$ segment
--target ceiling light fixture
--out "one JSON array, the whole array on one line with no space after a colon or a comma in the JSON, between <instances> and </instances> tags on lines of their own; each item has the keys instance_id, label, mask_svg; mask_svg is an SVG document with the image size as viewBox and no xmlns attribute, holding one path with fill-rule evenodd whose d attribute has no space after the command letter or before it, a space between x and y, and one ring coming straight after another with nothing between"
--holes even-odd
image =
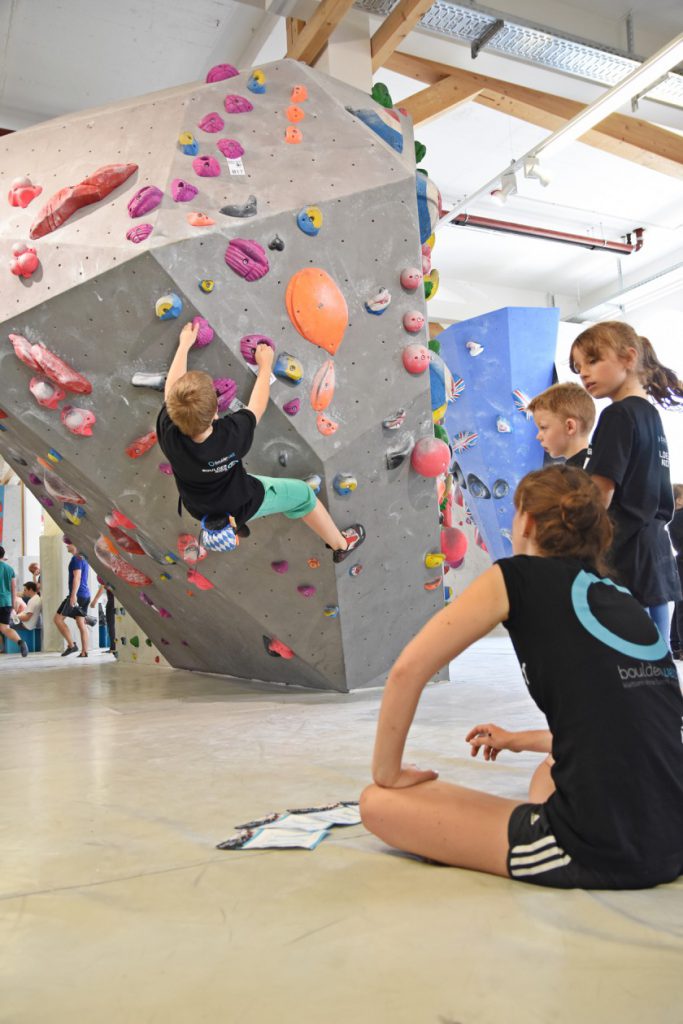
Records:
<instances>
[{"instance_id":1,"label":"ceiling light fixture","mask_svg":"<svg viewBox=\"0 0 683 1024\"><path fill-rule=\"evenodd\" d=\"M493 199L500 205L504 205L507 201L508 197L517 193L517 181L516 174L512 166L511 168L501 174L500 186L492 190L490 194Z\"/></svg>"},{"instance_id":2,"label":"ceiling light fixture","mask_svg":"<svg viewBox=\"0 0 683 1024\"><path fill-rule=\"evenodd\" d=\"M524 162L524 178L537 180L543 187L547 187L552 180L550 175L542 166L537 156L527 158Z\"/></svg>"}]
</instances>

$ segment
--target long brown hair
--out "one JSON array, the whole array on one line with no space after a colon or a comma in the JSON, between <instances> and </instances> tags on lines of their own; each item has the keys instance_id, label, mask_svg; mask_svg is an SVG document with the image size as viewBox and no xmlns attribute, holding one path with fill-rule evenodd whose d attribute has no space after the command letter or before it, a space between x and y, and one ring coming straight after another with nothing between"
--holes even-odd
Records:
<instances>
[{"instance_id":1,"label":"long brown hair","mask_svg":"<svg viewBox=\"0 0 683 1024\"><path fill-rule=\"evenodd\" d=\"M515 508L533 517L536 529L536 545L543 556L572 557L594 565L603 576L609 572L605 557L612 540L613 529L599 490L589 475L580 469L559 464L531 472L520 481L514 496Z\"/></svg>"},{"instance_id":2,"label":"long brown hair","mask_svg":"<svg viewBox=\"0 0 683 1024\"><path fill-rule=\"evenodd\" d=\"M634 348L638 356L635 371L647 393L663 408L676 407L683 399L683 385L674 371L660 363L649 340L638 335L630 325L619 321L605 321L597 324L581 333L574 341L570 354L570 367L575 373L574 352L579 351L588 358L599 359L604 355L606 349L611 349L621 358L627 358L629 348Z\"/></svg>"}]
</instances>

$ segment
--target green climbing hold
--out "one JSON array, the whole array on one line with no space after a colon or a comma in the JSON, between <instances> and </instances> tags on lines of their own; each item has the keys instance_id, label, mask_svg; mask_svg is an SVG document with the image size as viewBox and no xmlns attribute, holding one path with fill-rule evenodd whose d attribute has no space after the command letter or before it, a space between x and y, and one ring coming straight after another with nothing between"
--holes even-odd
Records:
<instances>
[{"instance_id":1,"label":"green climbing hold","mask_svg":"<svg viewBox=\"0 0 683 1024\"><path fill-rule=\"evenodd\" d=\"M441 350L441 345L437 338L429 339L428 345L429 349L437 354L439 354Z\"/></svg>"},{"instance_id":2,"label":"green climbing hold","mask_svg":"<svg viewBox=\"0 0 683 1024\"><path fill-rule=\"evenodd\" d=\"M434 433L435 437L447 444L449 444L449 437L447 432L443 426L439 424L434 424Z\"/></svg>"},{"instance_id":3,"label":"green climbing hold","mask_svg":"<svg viewBox=\"0 0 683 1024\"><path fill-rule=\"evenodd\" d=\"M153 646L152 641L148 638L146 638L145 642L147 646L151 648Z\"/></svg>"},{"instance_id":4,"label":"green climbing hold","mask_svg":"<svg viewBox=\"0 0 683 1024\"><path fill-rule=\"evenodd\" d=\"M416 140L414 146L415 144L415 158L416 164L421 163L424 159L426 155L427 151L427 147L422 143Z\"/></svg>"},{"instance_id":5,"label":"green climbing hold","mask_svg":"<svg viewBox=\"0 0 683 1024\"><path fill-rule=\"evenodd\" d=\"M394 104L388 89L384 83L378 82L372 86L371 96L373 100L386 108L392 108Z\"/></svg>"},{"instance_id":6,"label":"green climbing hold","mask_svg":"<svg viewBox=\"0 0 683 1024\"><path fill-rule=\"evenodd\" d=\"M130 643L132 647L138 648L140 645L140 641L138 636L136 635L130 639Z\"/></svg>"}]
</instances>

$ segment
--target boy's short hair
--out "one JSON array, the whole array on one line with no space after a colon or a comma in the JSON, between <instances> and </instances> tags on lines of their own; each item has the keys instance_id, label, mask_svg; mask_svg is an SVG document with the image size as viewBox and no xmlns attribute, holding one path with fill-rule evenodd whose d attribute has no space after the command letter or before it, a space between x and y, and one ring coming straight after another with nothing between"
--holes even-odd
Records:
<instances>
[{"instance_id":1,"label":"boy's short hair","mask_svg":"<svg viewBox=\"0 0 683 1024\"><path fill-rule=\"evenodd\" d=\"M3 559L5 556L5 549L0 544L0 559Z\"/></svg>"},{"instance_id":2,"label":"boy's short hair","mask_svg":"<svg viewBox=\"0 0 683 1024\"><path fill-rule=\"evenodd\" d=\"M570 417L576 419L585 433L589 433L595 423L595 405L587 391L581 385L571 382L566 382L553 385L532 399L527 407L532 414L538 411L547 411L564 418Z\"/></svg>"},{"instance_id":3,"label":"boy's short hair","mask_svg":"<svg viewBox=\"0 0 683 1024\"><path fill-rule=\"evenodd\" d=\"M197 436L209 428L215 417L217 410L217 398L211 375L201 371L188 371L173 386L166 400L166 408L172 421L182 433L190 437Z\"/></svg>"},{"instance_id":4,"label":"boy's short hair","mask_svg":"<svg viewBox=\"0 0 683 1024\"><path fill-rule=\"evenodd\" d=\"M35 593L37 593L37 588L36 584L32 581L26 581L24 584L24 589L28 589L34 592Z\"/></svg>"}]
</instances>

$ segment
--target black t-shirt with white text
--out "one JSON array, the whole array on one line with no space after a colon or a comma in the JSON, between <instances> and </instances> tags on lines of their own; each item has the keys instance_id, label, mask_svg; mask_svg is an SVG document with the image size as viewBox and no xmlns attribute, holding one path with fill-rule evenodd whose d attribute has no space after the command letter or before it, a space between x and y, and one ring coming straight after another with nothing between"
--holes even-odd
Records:
<instances>
[{"instance_id":1,"label":"black t-shirt with white text","mask_svg":"<svg viewBox=\"0 0 683 1024\"><path fill-rule=\"evenodd\" d=\"M588 449L585 448L566 459L565 464L570 467L583 469L587 459Z\"/></svg>"},{"instance_id":2,"label":"black t-shirt with white text","mask_svg":"<svg viewBox=\"0 0 683 1024\"><path fill-rule=\"evenodd\" d=\"M683 872L683 700L676 670L666 642L640 604L624 589L600 577L591 567L573 559L519 556L499 560L511 609L506 623L531 697L545 715L553 736L551 773L557 789L545 804L551 827L561 847L585 868L622 873L651 884L673 879Z\"/></svg>"},{"instance_id":3,"label":"black t-shirt with white text","mask_svg":"<svg viewBox=\"0 0 683 1024\"><path fill-rule=\"evenodd\" d=\"M239 527L257 512L265 497L262 482L246 473L240 459L250 451L257 419L249 409L243 409L214 421L212 432L207 439L199 443L182 433L172 421L164 404L159 414L156 429L159 445L171 464L182 503L193 518L200 519L205 515L233 515Z\"/></svg>"},{"instance_id":4,"label":"black t-shirt with white text","mask_svg":"<svg viewBox=\"0 0 683 1024\"><path fill-rule=\"evenodd\" d=\"M653 606L679 599L681 595L677 572L665 526L672 518L674 503L670 478L668 445L659 413L651 402L642 397L630 396L605 408L602 412L588 452L587 472L613 481L615 489L609 511L615 530L610 559L621 583L627 586L644 606Z\"/></svg>"}]
</instances>

